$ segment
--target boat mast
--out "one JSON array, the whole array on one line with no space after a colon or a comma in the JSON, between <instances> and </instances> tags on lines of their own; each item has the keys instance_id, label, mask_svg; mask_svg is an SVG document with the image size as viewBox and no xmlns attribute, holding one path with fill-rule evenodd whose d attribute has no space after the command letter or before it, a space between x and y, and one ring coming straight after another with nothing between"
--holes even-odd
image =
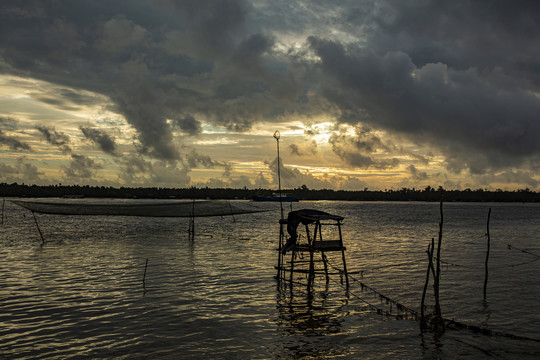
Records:
<instances>
[{"instance_id":1,"label":"boat mast","mask_svg":"<svg viewBox=\"0 0 540 360\"><path fill-rule=\"evenodd\" d=\"M280 166L279 145L280 133L277 129L273 135L277 142L277 159L278 179L278 188L280 205L281 217L281 219L284 219L282 201L281 185L280 178Z\"/></svg>"}]
</instances>

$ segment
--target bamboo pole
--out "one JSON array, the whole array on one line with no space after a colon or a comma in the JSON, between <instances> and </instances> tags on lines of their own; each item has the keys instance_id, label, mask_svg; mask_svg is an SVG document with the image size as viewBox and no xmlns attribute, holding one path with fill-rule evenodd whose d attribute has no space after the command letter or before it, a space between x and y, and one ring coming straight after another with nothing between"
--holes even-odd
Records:
<instances>
[{"instance_id":1,"label":"bamboo pole","mask_svg":"<svg viewBox=\"0 0 540 360\"><path fill-rule=\"evenodd\" d=\"M231 214L234 224L236 221L232 208L231 203L230 205L230 201L227 201Z\"/></svg>"},{"instance_id":2,"label":"bamboo pole","mask_svg":"<svg viewBox=\"0 0 540 360\"><path fill-rule=\"evenodd\" d=\"M434 284L435 306L435 312L434 314L437 325L440 330L444 330L444 324L442 319L442 315L440 305L440 274L441 270L440 266L441 260L440 258L442 241L443 227L443 200L440 203L440 216L439 233L437 249L436 269L435 273Z\"/></svg>"},{"instance_id":3,"label":"bamboo pole","mask_svg":"<svg viewBox=\"0 0 540 360\"><path fill-rule=\"evenodd\" d=\"M143 281L143 289L145 289L145 280L147 271L148 259L147 257L144 270L143 278L142 283Z\"/></svg>"},{"instance_id":4,"label":"bamboo pole","mask_svg":"<svg viewBox=\"0 0 540 360\"><path fill-rule=\"evenodd\" d=\"M42 244L46 243L45 242L45 240L41 231L35 215L34 211L32 211L32 214L36 225L42 241Z\"/></svg>"},{"instance_id":5,"label":"bamboo pole","mask_svg":"<svg viewBox=\"0 0 540 360\"><path fill-rule=\"evenodd\" d=\"M343 270L345 274L345 277L347 289L349 288L349 280L347 267L344 249L343 244L341 227L341 223L338 219L337 227L338 226L339 241L340 241L341 252L343 265Z\"/></svg>"},{"instance_id":6,"label":"bamboo pole","mask_svg":"<svg viewBox=\"0 0 540 360\"><path fill-rule=\"evenodd\" d=\"M283 257L282 250L284 233L283 230L283 225L280 221L280 230L278 248L278 257L277 274L276 278L280 281L281 281L282 273L282 263Z\"/></svg>"},{"instance_id":7,"label":"bamboo pole","mask_svg":"<svg viewBox=\"0 0 540 360\"><path fill-rule=\"evenodd\" d=\"M191 216L189 226L188 234L191 241L194 241L195 235L195 200L193 200L192 207Z\"/></svg>"},{"instance_id":8,"label":"bamboo pole","mask_svg":"<svg viewBox=\"0 0 540 360\"><path fill-rule=\"evenodd\" d=\"M426 324L425 317L425 298L427 290L429 283L430 272L434 271L433 270L433 258L434 242L434 238L432 238L431 244L428 245L427 253L428 257L428 265L426 274L426 278L423 290L421 304L421 329L425 328Z\"/></svg>"},{"instance_id":9,"label":"bamboo pole","mask_svg":"<svg viewBox=\"0 0 540 360\"><path fill-rule=\"evenodd\" d=\"M486 301L487 293L488 271L488 265L490 250L490 235L489 226L490 220L491 208L489 208L487 222L487 230L486 234L487 238L487 247L485 263L485 275L483 293L483 297Z\"/></svg>"},{"instance_id":10,"label":"bamboo pole","mask_svg":"<svg viewBox=\"0 0 540 360\"><path fill-rule=\"evenodd\" d=\"M4 223L4 211L5 203L5 199L4 197L2 204L1 220L1 225L5 224Z\"/></svg>"}]
</instances>

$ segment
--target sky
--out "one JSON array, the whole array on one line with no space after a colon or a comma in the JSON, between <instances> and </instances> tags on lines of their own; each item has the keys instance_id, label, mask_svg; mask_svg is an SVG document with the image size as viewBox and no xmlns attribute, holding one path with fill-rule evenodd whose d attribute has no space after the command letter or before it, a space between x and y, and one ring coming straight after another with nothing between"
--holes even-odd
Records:
<instances>
[{"instance_id":1,"label":"sky","mask_svg":"<svg viewBox=\"0 0 540 360\"><path fill-rule=\"evenodd\" d=\"M0 182L46 185L69 184L109 186L277 188L277 151L279 146L281 183L284 188L371 190L436 187L448 189L540 189L540 2L534 1L338 0L334 1L242 0L1 0L0 5ZM279 142L272 136L277 129L280 134Z\"/></svg>"}]
</instances>

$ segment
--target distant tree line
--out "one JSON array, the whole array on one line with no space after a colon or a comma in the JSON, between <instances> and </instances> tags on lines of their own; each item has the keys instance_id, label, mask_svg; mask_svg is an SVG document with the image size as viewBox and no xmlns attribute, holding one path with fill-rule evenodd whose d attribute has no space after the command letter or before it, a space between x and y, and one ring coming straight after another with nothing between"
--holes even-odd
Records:
<instances>
[{"instance_id":1,"label":"distant tree line","mask_svg":"<svg viewBox=\"0 0 540 360\"><path fill-rule=\"evenodd\" d=\"M254 189L210 188L206 187L202 188L193 187L185 188L139 187L114 187L79 185L54 185L46 186L0 183L0 197L80 197L103 198L139 198L174 199L250 199L254 196L271 196L275 190L263 189ZM496 190L492 191L484 189L446 190L441 186L436 189L429 186L423 189L412 189L404 188L397 190L371 190L365 189L358 191L324 189L314 190L304 185L298 188L281 190L283 193L301 200L337 200L360 201L442 201L468 202L475 201L504 202L540 202L540 194L527 188L511 191Z\"/></svg>"}]
</instances>

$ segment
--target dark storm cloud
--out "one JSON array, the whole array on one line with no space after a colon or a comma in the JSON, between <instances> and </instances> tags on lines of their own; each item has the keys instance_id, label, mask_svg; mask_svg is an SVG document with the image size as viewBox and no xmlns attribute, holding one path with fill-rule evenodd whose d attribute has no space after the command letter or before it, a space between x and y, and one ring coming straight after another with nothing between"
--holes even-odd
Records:
<instances>
[{"instance_id":1,"label":"dark storm cloud","mask_svg":"<svg viewBox=\"0 0 540 360\"><path fill-rule=\"evenodd\" d=\"M540 50L537 45L540 32L539 7L536 2L494 3L460 1L448 3L418 1L396 2L383 2L385 11L363 14L359 22L368 22L373 26L365 44L359 45L316 37L309 38L310 46L321 60L320 69L327 77L323 95L340 108L342 121L350 123L362 122L406 134L417 141L437 147L469 168L475 168L476 156L470 153L480 153L485 166L501 167L520 164L530 156L539 157L540 143L536 139L540 131L538 85L540 67L531 65L540 59Z\"/></svg>"},{"instance_id":2,"label":"dark storm cloud","mask_svg":"<svg viewBox=\"0 0 540 360\"><path fill-rule=\"evenodd\" d=\"M176 127L187 134L192 136L200 134L202 129L201 128L201 123L198 121L192 116L186 116L181 118L177 118L173 120L173 126Z\"/></svg>"},{"instance_id":3,"label":"dark storm cloud","mask_svg":"<svg viewBox=\"0 0 540 360\"><path fill-rule=\"evenodd\" d=\"M194 112L203 114L211 121L230 129L245 130L250 128L253 120L280 111L272 101L263 95L271 90L266 82L267 76L259 58L271 48L272 41L264 35L247 31L244 22L249 7L241 0L201 1L163 1L128 1L111 3L71 1L44 2L38 1L5 1L0 4L0 40L2 44L0 54L4 62L3 71L34 77L74 88L89 90L106 95L112 100L116 108L137 131L142 151L156 158L167 160L180 160L180 155L173 143L172 129L168 122L169 118L191 119ZM199 131L197 122L179 122L190 135ZM70 105L50 96L45 96L41 100L60 107ZM236 94L219 92L219 88L238 89ZM283 83L276 78L284 75L277 74L271 78L277 84Z\"/></svg>"},{"instance_id":4,"label":"dark storm cloud","mask_svg":"<svg viewBox=\"0 0 540 360\"><path fill-rule=\"evenodd\" d=\"M487 68L501 67L502 71L517 74L523 70L533 70L538 76L538 65L533 65L540 54L540 49L530 46L540 39L538 18L540 10L540 5L537 1L521 0L511 2L499 1L460 1L446 2L413 0L405 2L393 1L386 2L389 6L383 10L372 14L372 19L378 26L378 31L372 34L370 45L378 52L399 51L407 53L419 68L425 64L441 62L453 68L464 70L474 67ZM521 74L527 77L532 74L527 71ZM359 17L358 21L366 21Z\"/></svg>"},{"instance_id":5,"label":"dark storm cloud","mask_svg":"<svg viewBox=\"0 0 540 360\"><path fill-rule=\"evenodd\" d=\"M116 145L114 139L110 137L110 135L103 131L98 129L87 127L81 126L80 129L83 134L85 138L97 144L103 152L113 155L115 155Z\"/></svg>"},{"instance_id":6,"label":"dark storm cloud","mask_svg":"<svg viewBox=\"0 0 540 360\"><path fill-rule=\"evenodd\" d=\"M539 3L535 1L494 2L457 0L450 2L423 0L399 1L394 0L296 1L247 2L239 0L145 0L105 2L77 1L25 1L5 0L0 3L0 72L50 81L66 88L89 90L107 96L137 132L141 153L172 163L185 160L174 142L173 131L178 128L188 135L198 135L201 121L235 131L247 131L256 121L271 121L293 113L313 118L324 113L350 124L362 123L408 137L418 144L439 149L447 158L448 170L481 173L491 169L533 165L540 158L540 143L536 139L540 126L537 115L540 111L540 38ZM333 139L334 151L350 166L392 166L379 163L369 152L369 142L355 143L353 139ZM60 107L76 106L89 99L77 99L74 93L56 96L47 94L41 100Z\"/></svg>"},{"instance_id":7,"label":"dark storm cloud","mask_svg":"<svg viewBox=\"0 0 540 360\"><path fill-rule=\"evenodd\" d=\"M71 142L69 136L61 132L57 132L54 128L51 128L43 126L37 126L36 128L45 138L48 143L52 145L56 146L64 153L71 153L72 149L68 144Z\"/></svg>"}]
</instances>

